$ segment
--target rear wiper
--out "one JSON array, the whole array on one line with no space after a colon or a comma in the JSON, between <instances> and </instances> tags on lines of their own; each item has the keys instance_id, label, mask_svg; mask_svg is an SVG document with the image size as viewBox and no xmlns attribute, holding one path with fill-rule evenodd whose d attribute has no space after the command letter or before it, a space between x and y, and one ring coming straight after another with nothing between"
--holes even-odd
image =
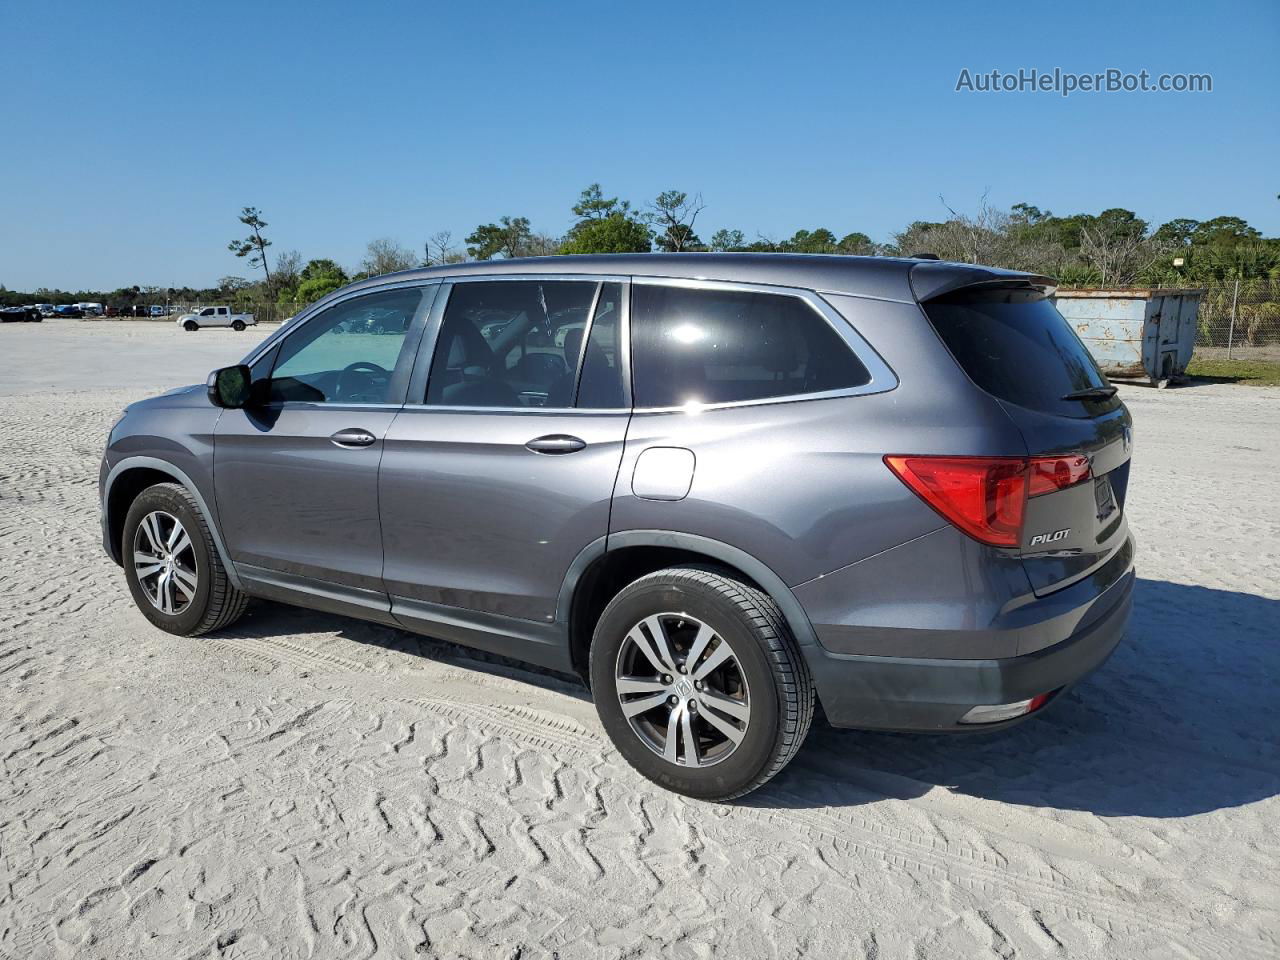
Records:
<instances>
[{"instance_id":1,"label":"rear wiper","mask_svg":"<svg viewBox=\"0 0 1280 960\"><path fill-rule=\"evenodd\" d=\"M1076 401L1103 400L1111 398L1118 392L1115 386L1100 386L1096 387L1083 389L1071 392L1060 398L1065 401Z\"/></svg>"}]
</instances>

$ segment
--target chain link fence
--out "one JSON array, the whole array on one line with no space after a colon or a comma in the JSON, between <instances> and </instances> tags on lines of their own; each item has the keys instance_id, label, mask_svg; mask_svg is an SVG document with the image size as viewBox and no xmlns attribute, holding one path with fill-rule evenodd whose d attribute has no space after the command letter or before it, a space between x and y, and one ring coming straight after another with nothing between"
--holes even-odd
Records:
<instances>
[{"instance_id":1,"label":"chain link fence","mask_svg":"<svg viewBox=\"0 0 1280 960\"><path fill-rule=\"evenodd\" d=\"M1219 356L1237 359L1260 359L1280 361L1280 280L1240 280L1208 287L1201 300L1198 316L1197 353L1206 356Z\"/></svg>"}]
</instances>

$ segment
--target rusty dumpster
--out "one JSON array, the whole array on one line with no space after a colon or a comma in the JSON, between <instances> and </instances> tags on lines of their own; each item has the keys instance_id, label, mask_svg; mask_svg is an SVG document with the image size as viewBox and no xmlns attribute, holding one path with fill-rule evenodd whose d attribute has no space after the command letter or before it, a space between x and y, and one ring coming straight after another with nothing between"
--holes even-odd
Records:
<instances>
[{"instance_id":1,"label":"rusty dumpster","mask_svg":"<svg viewBox=\"0 0 1280 960\"><path fill-rule=\"evenodd\" d=\"M1057 290L1055 297L1057 308L1076 331L1108 377L1141 379L1160 387L1182 379L1192 356L1197 334L1198 309L1204 289L1151 287L1130 289L1085 289Z\"/></svg>"}]
</instances>

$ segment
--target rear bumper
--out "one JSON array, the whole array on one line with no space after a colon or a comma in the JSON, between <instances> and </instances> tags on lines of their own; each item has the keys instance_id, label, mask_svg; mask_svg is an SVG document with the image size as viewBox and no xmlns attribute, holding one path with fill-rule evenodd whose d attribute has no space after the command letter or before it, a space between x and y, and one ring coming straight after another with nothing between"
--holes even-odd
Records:
<instances>
[{"instance_id":1,"label":"rear bumper","mask_svg":"<svg viewBox=\"0 0 1280 960\"><path fill-rule=\"evenodd\" d=\"M982 731L1017 723L1021 718L989 725L963 725L958 720L974 706L1012 703L1068 687L1104 663L1122 639L1132 610L1135 576L1132 566L1091 603L1077 630L1061 641L1026 654L996 659L942 659L836 654L814 645L804 649L825 713L833 726L908 731Z\"/></svg>"}]
</instances>

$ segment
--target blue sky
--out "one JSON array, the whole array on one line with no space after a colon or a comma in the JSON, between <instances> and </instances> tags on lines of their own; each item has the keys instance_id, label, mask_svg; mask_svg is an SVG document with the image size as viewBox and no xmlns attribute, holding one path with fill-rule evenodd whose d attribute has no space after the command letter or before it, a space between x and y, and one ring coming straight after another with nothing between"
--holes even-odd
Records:
<instances>
[{"instance_id":1,"label":"blue sky","mask_svg":"<svg viewBox=\"0 0 1280 960\"><path fill-rule=\"evenodd\" d=\"M942 219L941 193L956 209L973 209L986 189L997 206L1027 201L1061 214L1125 205L1155 224L1176 217L1242 216L1269 235L1280 235L1280 5L1273 0L1235 3L833 3L251 3L161 4L9 0L0 16L6 49L0 87L0 282L10 287L112 288L127 284L202 284L250 269L226 251L241 205L263 209L275 247L355 265L369 240L386 235L414 248L442 228L461 241L474 225L508 214L528 216L539 231L561 233L580 190L591 181L638 204L671 187L702 193L707 206L697 226L703 238L722 226L778 237L817 226L884 239L913 219ZM1212 94L978 94L953 91L960 71L1021 68L1211 73Z\"/></svg>"}]
</instances>

